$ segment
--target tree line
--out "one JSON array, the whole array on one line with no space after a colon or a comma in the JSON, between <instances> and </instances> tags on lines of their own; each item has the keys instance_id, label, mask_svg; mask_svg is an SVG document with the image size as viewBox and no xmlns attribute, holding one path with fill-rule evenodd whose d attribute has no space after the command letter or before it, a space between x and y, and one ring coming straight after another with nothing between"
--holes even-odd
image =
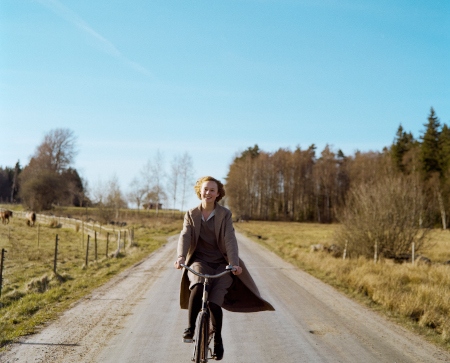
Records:
<instances>
[{"instance_id":1,"label":"tree line","mask_svg":"<svg viewBox=\"0 0 450 363\"><path fill-rule=\"evenodd\" d=\"M28 164L22 168L18 160L14 168L0 168L0 201L8 203L22 203L28 208L38 211L51 209L53 204L85 206L89 201L85 191L85 183L72 165L77 152L76 145L76 138L72 130L66 129L54 129L47 133L32 155Z\"/></svg>"},{"instance_id":2,"label":"tree line","mask_svg":"<svg viewBox=\"0 0 450 363\"><path fill-rule=\"evenodd\" d=\"M448 223L448 212L450 205L450 131L447 125L440 122L432 107L423 132L416 139L411 132L406 132L400 124L392 144L381 151L356 152L352 155L345 155L340 149L336 152L327 144L318 156L315 144L303 149L299 146L293 150L281 148L274 152L263 151L256 145L247 149L235 157L230 166L227 178L227 203L238 217L246 219L328 223L339 222L349 227L341 240L349 242L351 225L355 226L357 220L361 234L356 244L361 245L361 239L369 240L371 249L376 239L381 246L384 240L397 241L403 237L402 247L392 247L392 242L386 242L386 251L404 251L417 236L417 228L440 225L446 230ZM370 224L384 226L376 231L371 230ZM406 233L407 226L411 226L412 230ZM421 243L422 239L417 239L417 246Z\"/></svg>"},{"instance_id":3,"label":"tree line","mask_svg":"<svg viewBox=\"0 0 450 363\"><path fill-rule=\"evenodd\" d=\"M103 181L99 180L96 184L90 187L87 180L81 177L73 165L78 152L77 145L77 139L73 131L69 129L58 128L48 131L41 142L36 148L27 165L23 168L18 161L14 167L0 167L0 202L7 203L22 203L24 207L38 212L52 209L58 206L96 207L99 220L104 223L119 217L120 209L128 207L128 202L138 207L157 209L164 204L165 209L174 208L180 205L182 211L189 191L193 183L193 164L191 156L187 152L174 156L167 173L163 154L158 151L153 159L149 158L147 162L132 180L127 193L123 192L116 175L112 175L109 180ZM171 183L166 183L166 178L170 178Z\"/></svg>"},{"instance_id":4,"label":"tree line","mask_svg":"<svg viewBox=\"0 0 450 363\"><path fill-rule=\"evenodd\" d=\"M416 140L411 132L406 132L400 124L392 145L384 150L379 157L383 162L384 167L378 172L375 178L360 182L351 183L346 197L345 204L337 218L342 224L336 237L337 242L344 248L349 248L352 256L382 256L403 260L406 256L424 251L429 244L428 234L433 227L440 227L445 230L448 225L448 210L450 204L450 134L448 126L440 122L432 107L423 131Z\"/></svg>"}]
</instances>

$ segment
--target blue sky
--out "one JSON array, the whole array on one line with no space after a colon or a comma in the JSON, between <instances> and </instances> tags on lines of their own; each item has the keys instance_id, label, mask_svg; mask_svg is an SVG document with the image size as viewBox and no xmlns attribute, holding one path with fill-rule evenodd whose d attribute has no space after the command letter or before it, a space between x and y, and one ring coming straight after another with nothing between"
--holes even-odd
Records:
<instances>
[{"instance_id":1,"label":"blue sky","mask_svg":"<svg viewBox=\"0 0 450 363\"><path fill-rule=\"evenodd\" d=\"M71 128L77 136L79 152L74 165L91 186L116 174L125 192L147 160L154 158L158 151L164 155L168 169L173 156L187 151L193 158L195 176L210 175L223 179L235 154L256 143L265 151L317 144L319 154L327 143L349 155L356 151L380 150L391 144L400 123L417 137L422 129L432 106L442 122L450 124L450 1L426 0L314 0L170 1L0 0L0 166L13 166L18 159L25 166L46 132L56 128Z\"/></svg>"}]
</instances>

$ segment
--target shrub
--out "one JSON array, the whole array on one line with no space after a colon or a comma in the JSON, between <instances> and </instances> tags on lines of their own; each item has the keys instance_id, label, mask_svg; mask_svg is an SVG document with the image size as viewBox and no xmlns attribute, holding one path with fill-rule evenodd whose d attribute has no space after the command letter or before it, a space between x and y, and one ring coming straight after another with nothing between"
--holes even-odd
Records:
<instances>
[{"instance_id":1,"label":"shrub","mask_svg":"<svg viewBox=\"0 0 450 363\"><path fill-rule=\"evenodd\" d=\"M377 181L369 183L363 183L352 188L349 193L347 205L340 219L342 225L336 236L338 243L342 246L347 245L347 254L355 256L365 256L369 258L373 257L376 244L378 254L388 257L394 257L406 253L410 253L413 241L417 253L426 246L428 229L422 228L422 216L424 212L424 203L421 188L414 181L403 176L387 176Z\"/></svg>"}]
</instances>

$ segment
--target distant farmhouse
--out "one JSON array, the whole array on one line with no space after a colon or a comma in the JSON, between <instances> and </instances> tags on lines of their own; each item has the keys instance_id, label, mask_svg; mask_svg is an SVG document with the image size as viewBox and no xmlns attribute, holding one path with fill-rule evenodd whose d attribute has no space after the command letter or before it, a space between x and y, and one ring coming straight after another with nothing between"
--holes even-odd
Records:
<instances>
[{"instance_id":1,"label":"distant farmhouse","mask_svg":"<svg viewBox=\"0 0 450 363\"><path fill-rule=\"evenodd\" d=\"M151 202L149 203L145 203L142 205L144 209L157 209L159 209L157 210L162 209L162 203L155 203ZM158 205L158 208L157 207Z\"/></svg>"}]
</instances>

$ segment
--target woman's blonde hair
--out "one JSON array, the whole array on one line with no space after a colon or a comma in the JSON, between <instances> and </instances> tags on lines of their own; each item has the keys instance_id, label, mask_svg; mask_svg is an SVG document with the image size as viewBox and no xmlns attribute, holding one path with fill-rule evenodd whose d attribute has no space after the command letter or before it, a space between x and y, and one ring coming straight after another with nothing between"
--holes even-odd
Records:
<instances>
[{"instance_id":1,"label":"woman's blonde hair","mask_svg":"<svg viewBox=\"0 0 450 363\"><path fill-rule=\"evenodd\" d=\"M216 179L211 176L205 176L198 179L194 187L196 193L199 199L201 199L201 188L203 183L205 182L212 181L216 183L218 187L218 192L219 194L217 198L216 197L216 202L220 201L225 195L225 191L224 186L220 181Z\"/></svg>"}]
</instances>

